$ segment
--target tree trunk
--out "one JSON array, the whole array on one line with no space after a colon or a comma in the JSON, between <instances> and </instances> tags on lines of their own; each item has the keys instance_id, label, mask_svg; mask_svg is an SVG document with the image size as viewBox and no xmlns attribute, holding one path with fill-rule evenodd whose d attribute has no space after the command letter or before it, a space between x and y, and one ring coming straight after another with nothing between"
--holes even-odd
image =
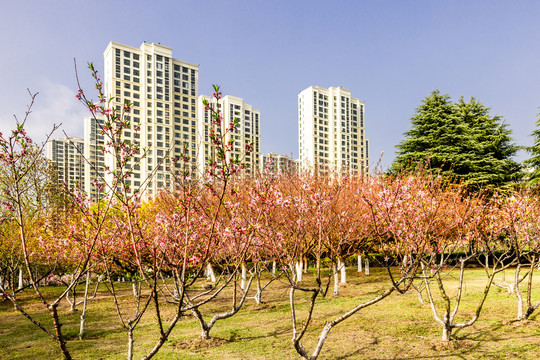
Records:
<instances>
[{"instance_id":1,"label":"tree trunk","mask_svg":"<svg viewBox=\"0 0 540 360\"><path fill-rule=\"evenodd\" d=\"M76 289L76 285L78 284L76 284L72 287L71 294L72 294L70 304L70 312L75 312L77 311L76 306L77 306ZM71 283L73 283L74 277L76 275L72 274L70 275L71 281L70 279ZM69 297L69 291L66 295L66 297Z\"/></svg>"},{"instance_id":2,"label":"tree trunk","mask_svg":"<svg viewBox=\"0 0 540 360\"><path fill-rule=\"evenodd\" d=\"M241 287L242 291L244 291L246 290L247 278L247 268L245 264L246 263L242 263L241 272Z\"/></svg>"},{"instance_id":3,"label":"tree trunk","mask_svg":"<svg viewBox=\"0 0 540 360\"><path fill-rule=\"evenodd\" d=\"M346 269L346 265L344 260L338 258L338 266L340 270L341 276L340 282L343 284L346 284L347 282Z\"/></svg>"},{"instance_id":4,"label":"tree trunk","mask_svg":"<svg viewBox=\"0 0 540 360\"><path fill-rule=\"evenodd\" d=\"M368 257L366 257L365 262L365 275L369 275L369 261Z\"/></svg>"},{"instance_id":5,"label":"tree trunk","mask_svg":"<svg viewBox=\"0 0 540 360\"><path fill-rule=\"evenodd\" d=\"M443 327L442 340L444 342L449 342L451 338L452 328L447 326L445 326Z\"/></svg>"},{"instance_id":6,"label":"tree trunk","mask_svg":"<svg viewBox=\"0 0 540 360\"><path fill-rule=\"evenodd\" d=\"M62 325L60 322L58 315L58 310L55 304L48 307L53 321L53 326L55 330L56 335L55 339L60 348L65 360L72 360L71 356L66 346L65 340L63 334L61 330Z\"/></svg>"},{"instance_id":7,"label":"tree trunk","mask_svg":"<svg viewBox=\"0 0 540 360\"><path fill-rule=\"evenodd\" d=\"M519 288L519 284L520 280L519 277L521 264L518 264L515 271L515 277L514 290L518 303L518 308L517 319L519 320L523 320L524 318L524 313L523 309L524 307L522 295Z\"/></svg>"},{"instance_id":8,"label":"tree trunk","mask_svg":"<svg viewBox=\"0 0 540 360\"><path fill-rule=\"evenodd\" d=\"M191 309L191 311L194 317L199 321L201 328L201 340L207 340L210 338L209 334L209 330L210 330L200 311L197 306L196 308Z\"/></svg>"},{"instance_id":9,"label":"tree trunk","mask_svg":"<svg viewBox=\"0 0 540 360\"><path fill-rule=\"evenodd\" d=\"M88 298L88 294L90 283L90 271L88 271L86 275L85 291L84 293L83 306L80 318L80 323L79 340L82 340L85 330L85 323L87 307Z\"/></svg>"},{"instance_id":10,"label":"tree trunk","mask_svg":"<svg viewBox=\"0 0 540 360\"><path fill-rule=\"evenodd\" d=\"M302 280L303 271L302 273L303 264L302 261L297 261L295 264L296 273L297 281L297 282L301 282Z\"/></svg>"},{"instance_id":11,"label":"tree trunk","mask_svg":"<svg viewBox=\"0 0 540 360\"><path fill-rule=\"evenodd\" d=\"M303 273L307 273L308 267L308 263L307 258L308 257L304 256L303 269Z\"/></svg>"},{"instance_id":12,"label":"tree trunk","mask_svg":"<svg viewBox=\"0 0 540 360\"><path fill-rule=\"evenodd\" d=\"M133 295L137 300L140 296L139 285L139 281L132 277L132 287Z\"/></svg>"},{"instance_id":13,"label":"tree trunk","mask_svg":"<svg viewBox=\"0 0 540 360\"><path fill-rule=\"evenodd\" d=\"M423 291L422 287L423 281L421 281L418 287L413 287L416 289L419 301L423 306L424 302L422 292Z\"/></svg>"},{"instance_id":14,"label":"tree trunk","mask_svg":"<svg viewBox=\"0 0 540 360\"><path fill-rule=\"evenodd\" d=\"M361 273L362 271L362 255L360 254L358 254L358 259L357 257L358 263L358 268L357 272Z\"/></svg>"},{"instance_id":15,"label":"tree trunk","mask_svg":"<svg viewBox=\"0 0 540 360\"><path fill-rule=\"evenodd\" d=\"M24 285L23 282L23 270L21 267L19 270L18 286L18 290L22 289Z\"/></svg>"},{"instance_id":16,"label":"tree trunk","mask_svg":"<svg viewBox=\"0 0 540 360\"><path fill-rule=\"evenodd\" d=\"M276 274L276 263L275 259L272 263L272 275L275 276Z\"/></svg>"},{"instance_id":17,"label":"tree trunk","mask_svg":"<svg viewBox=\"0 0 540 360\"><path fill-rule=\"evenodd\" d=\"M338 296L339 294L339 276L337 264L334 262L333 261L332 267L334 282L334 289L333 294L334 296Z\"/></svg>"},{"instance_id":18,"label":"tree trunk","mask_svg":"<svg viewBox=\"0 0 540 360\"><path fill-rule=\"evenodd\" d=\"M128 327L129 325L128 334L128 353L127 358L128 360L132 360L133 358L133 346L134 342L133 333L133 329L131 326L131 322L129 322Z\"/></svg>"},{"instance_id":19,"label":"tree trunk","mask_svg":"<svg viewBox=\"0 0 540 360\"><path fill-rule=\"evenodd\" d=\"M211 281L213 283L217 282L216 281L216 279L212 264L210 263L208 263L206 269L207 276L207 280Z\"/></svg>"},{"instance_id":20,"label":"tree trunk","mask_svg":"<svg viewBox=\"0 0 540 360\"><path fill-rule=\"evenodd\" d=\"M255 295L254 298L257 305L260 305L262 302L261 297L262 299L262 291L260 278L261 276L261 272L257 270L256 274L257 278L257 290Z\"/></svg>"}]
</instances>

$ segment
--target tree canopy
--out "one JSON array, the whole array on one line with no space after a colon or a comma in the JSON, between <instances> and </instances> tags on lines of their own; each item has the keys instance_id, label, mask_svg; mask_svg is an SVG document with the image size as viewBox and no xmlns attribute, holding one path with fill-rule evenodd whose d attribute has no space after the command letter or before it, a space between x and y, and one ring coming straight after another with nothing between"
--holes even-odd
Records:
<instances>
[{"instance_id":1,"label":"tree canopy","mask_svg":"<svg viewBox=\"0 0 540 360\"><path fill-rule=\"evenodd\" d=\"M520 165L512 159L518 149L511 136L511 131L500 116L491 116L487 107L473 97L467 102L462 97L454 103L449 96L436 90L424 99L411 119L411 129L405 133L405 138L397 147L397 156L392 165L392 172L415 170L422 163L426 163L429 169L463 182L469 189L476 189L506 186L520 179L521 173Z\"/></svg>"},{"instance_id":2,"label":"tree canopy","mask_svg":"<svg viewBox=\"0 0 540 360\"><path fill-rule=\"evenodd\" d=\"M536 122L536 129L532 132L531 136L533 137L533 145L525 149L530 153L531 157L524 162L525 164L530 170L527 176L528 184L534 187L538 187L540 184L540 113Z\"/></svg>"}]
</instances>

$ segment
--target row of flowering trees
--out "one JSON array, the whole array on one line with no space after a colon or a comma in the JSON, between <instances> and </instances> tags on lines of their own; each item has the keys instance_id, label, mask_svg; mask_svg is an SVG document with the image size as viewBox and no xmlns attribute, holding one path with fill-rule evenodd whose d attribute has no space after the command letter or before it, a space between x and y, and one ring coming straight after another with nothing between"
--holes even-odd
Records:
<instances>
[{"instance_id":1,"label":"row of flowering trees","mask_svg":"<svg viewBox=\"0 0 540 360\"><path fill-rule=\"evenodd\" d=\"M227 135L238 128L237 120L225 125L220 111L211 102L204 105L212 117L210 139L216 150L208 165L206 175L196 179L185 173L178 175L175 188L144 202L140 195L145 190L129 188L130 162L143 158L148 150L123 139L122 132L129 128L136 133L140 129L128 121L132 105L127 102L121 110L112 106L113 99L106 96L96 70L91 66L98 93L98 101L89 100L81 89L77 96L93 115L106 117L101 130L107 141L102 151L114 157L118 166L95 184L104 199L93 205L86 194L78 189L68 192L69 202L50 195L50 183L39 169L42 147L34 144L25 133L26 117L10 135L0 135L2 209L0 225L0 291L19 311L55 341L66 359L71 357L62 328L60 304L68 300L72 309L82 304L79 338L84 339L88 300L92 297L91 279L96 278L107 287L126 337L128 359L133 358L138 324L150 310L156 317L157 336L154 345L143 358L152 358L167 340L183 315L191 314L200 322L202 339L208 338L217 321L233 316L240 311L250 292L258 303L262 302L264 289L279 277L288 283L293 347L302 358L315 359L319 356L330 331L341 322L396 292L418 291L420 300L427 296L436 322L442 326L444 340L450 340L453 329L472 325L479 316L492 284L508 288L517 297L518 319L527 318L539 306L531 298L533 274L540 258L539 237L540 205L536 195L524 192L485 196L464 192L460 186L418 170L416 175L388 177L378 175L334 177L304 175L249 178L238 176L243 167L241 159L229 157L235 139ZM312 320L316 313L319 299L327 296L331 283L334 297L339 295L339 275L346 282L344 267L350 255L373 256L388 273L388 287L370 299L359 299L358 304L326 322L313 349L306 349L303 337L313 331ZM459 310L466 263L487 259L486 285L475 312L469 320L459 323L454 321ZM18 301L18 294L27 284L51 316L53 327L40 321ZM43 295L42 287L50 277L58 278L65 286L59 297L51 300ZM230 296L231 309L208 317L206 305L223 296ZM458 297L450 296L445 287L445 273L458 270L460 276ZM121 301L115 280L120 277L131 282L133 293L131 301ZM299 319L296 305L298 298L307 294L309 301L307 316ZM498 281L496 275L515 265L515 278L511 281ZM193 286L205 273L214 283L201 291ZM308 264L312 264L315 281L306 282L302 278ZM169 157L170 163L191 161L185 157ZM76 286L85 283L83 296L77 297ZM219 99L221 94L216 86L214 96ZM261 276L266 268L271 276ZM15 285L17 275L22 281ZM250 289L255 280L256 290Z\"/></svg>"},{"instance_id":2,"label":"row of flowering trees","mask_svg":"<svg viewBox=\"0 0 540 360\"><path fill-rule=\"evenodd\" d=\"M532 280L540 254L540 203L535 195L523 192L484 197L462 193L457 186L421 174L402 178L366 177L325 178L321 177L271 177L255 179L231 179L224 193L217 196L203 183L190 182L176 192L162 193L152 201L139 203L131 209L117 199L89 206L75 215L65 216L63 224L55 231L44 230L45 220L32 219L35 226L25 232L26 239L35 239L24 244L30 269L26 278L40 291L38 279L48 274L70 274L64 294L57 299L58 303L91 273L102 276L114 302L122 328L126 331L129 357L133 354L135 328L149 307L157 314L159 335L149 357L156 353L184 314L192 314L200 321L202 338L209 338L212 327L220 320L238 313L246 299L253 279L260 281L262 271L274 262L276 270L269 279L280 277L288 282L294 347L303 358L317 358L330 331L341 322L363 309L386 298L394 292L406 292L413 285L430 304L436 322L441 325L444 340L450 340L453 329L472 325L480 315L483 304L493 284L506 287L516 296L518 319L526 319L539 306L531 298ZM310 331L311 318L316 314L318 299L327 295L332 282L334 296L339 294L338 271L352 254L370 256L388 269L388 288L370 300L363 299L339 316L326 322L314 349L307 350L301 341ZM458 315L466 263L483 263L489 258L485 289L471 318L458 324L453 320ZM233 289L230 310L207 318L204 305L210 303L227 288ZM133 290L132 302L119 302L115 281L121 276L132 282ZM446 292L445 273L456 270L460 274L459 293L456 298ZM309 294L310 305L308 318L297 319L296 302L299 292ZM213 286L204 291L189 289L204 272L212 271L215 277ZM302 280L305 260L312 265L315 283ZM19 308L15 287L3 285L7 297ZM514 275L501 282L494 275L514 265ZM174 306L175 316L166 321L161 309ZM4 219L2 228L8 235L15 222ZM11 246L14 236L2 236L2 246ZM11 252L2 252L3 265L13 260ZM264 296L260 284L256 292L260 302ZM9 278L8 270L3 270L2 279ZM440 293L442 303L436 300Z\"/></svg>"}]
</instances>

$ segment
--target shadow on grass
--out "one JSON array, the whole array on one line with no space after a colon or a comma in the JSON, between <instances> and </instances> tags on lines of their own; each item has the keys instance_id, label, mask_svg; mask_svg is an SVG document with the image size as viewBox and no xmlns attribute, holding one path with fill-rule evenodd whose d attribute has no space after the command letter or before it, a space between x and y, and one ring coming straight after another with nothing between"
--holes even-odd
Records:
<instances>
[{"instance_id":1,"label":"shadow on grass","mask_svg":"<svg viewBox=\"0 0 540 360\"><path fill-rule=\"evenodd\" d=\"M458 359L467 359L471 357L467 356L477 350L481 343L477 343L471 346L470 342L463 343L459 341L453 341L448 344L442 344L442 343L438 346L432 346L432 352L426 355L417 355L400 357L396 356L391 359L398 360L404 360L427 359L443 359L447 358ZM370 360L382 360L388 358L370 358Z\"/></svg>"},{"instance_id":2,"label":"shadow on grass","mask_svg":"<svg viewBox=\"0 0 540 360\"><path fill-rule=\"evenodd\" d=\"M397 360L433 359L456 358L463 359L467 359L466 354L463 353L466 347L466 353L469 353L477 349L480 344L478 343L473 346L469 347L469 343L463 345L459 342L453 342L449 344L441 344L438 346L432 346L432 350L436 351L436 354L432 353L425 355L416 355L400 357L398 356L393 356L392 359ZM366 357L365 352L370 350L368 345L364 347L335 358L342 360L364 358L372 360L381 360L388 359L388 357L378 358L380 357ZM442 352L446 350L455 350L446 354Z\"/></svg>"}]
</instances>

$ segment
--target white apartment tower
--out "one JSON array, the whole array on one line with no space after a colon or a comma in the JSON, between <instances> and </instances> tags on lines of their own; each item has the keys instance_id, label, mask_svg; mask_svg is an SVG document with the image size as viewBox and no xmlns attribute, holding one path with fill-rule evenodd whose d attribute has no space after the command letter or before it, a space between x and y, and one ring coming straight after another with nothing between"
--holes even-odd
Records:
<instances>
[{"instance_id":1,"label":"white apartment tower","mask_svg":"<svg viewBox=\"0 0 540 360\"><path fill-rule=\"evenodd\" d=\"M352 97L350 91L341 87L331 87L327 89L312 86L299 93L298 97L300 170L304 172L336 172L342 174L350 173L354 174L366 172L369 161L367 144L368 140L365 135L364 119L365 109L364 102Z\"/></svg>"},{"instance_id":2,"label":"white apartment tower","mask_svg":"<svg viewBox=\"0 0 540 360\"><path fill-rule=\"evenodd\" d=\"M85 178L84 189L89 196L93 202L100 200L99 184L103 184L103 180L105 177L105 155L102 150L105 143L102 129L104 122L104 117L99 117L87 116L84 120L84 156L86 161L84 174Z\"/></svg>"},{"instance_id":3,"label":"white apartment tower","mask_svg":"<svg viewBox=\"0 0 540 360\"><path fill-rule=\"evenodd\" d=\"M229 133L225 141L229 140L230 136L234 137L234 147L228 156L237 157L247 166L244 174L252 175L259 172L260 166L260 111L253 108L253 106L245 103L242 98L228 95L217 101L217 107L223 115L223 121L226 126L236 119L239 119L239 125L234 133ZM216 108L216 99L205 95L201 95L198 102L199 106L199 129L200 133L199 154L198 162L200 170L203 171L207 162L211 157L216 156L212 152L214 148L209 139L209 131L211 127L212 120L210 111L205 111L203 103L205 99ZM246 144L252 144L252 151L247 153L246 149Z\"/></svg>"},{"instance_id":4,"label":"white apartment tower","mask_svg":"<svg viewBox=\"0 0 540 360\"><path fill-rule=\"evenodd\" d=\"M47 157L55 169L57 181L58 184L65 184L68 188L72 189L76 186L83 188L85 181L85 161L83 156L84 150L84 142L83 138L77 137L64 137L66 138L52 139L47 142Z\"/></svg>"},{"instance_id":5,"label":"white apartment tower","mask_svg":"<svg viewBox=\"0 0 540 360\"><path fill-rule=\"evenodd\" d=\"M104 76L105 94L115 97L114 106L120 110L127 100L133 104L130 117L132 128L123 133L124 139L141 144L141 149L147 149L147 156L142 158L134 158L128 166L134 170L130 185L133 190L147 184L146 195L152 197L161 189L173 188L174 176L184 170L193 171L196 167L196 152L198 77L198 66L172 58L172 48L154 43L144 43L138 48L110 42L104 53L105 67ZM177 157L182 153L189 155L189 163L180 162L173 164L169 158ZM116 168L113 157L106 157L105 161L112 169ZM139 133L132 130L135 124L140 125Z\"/></svg>"}]
</instances>

